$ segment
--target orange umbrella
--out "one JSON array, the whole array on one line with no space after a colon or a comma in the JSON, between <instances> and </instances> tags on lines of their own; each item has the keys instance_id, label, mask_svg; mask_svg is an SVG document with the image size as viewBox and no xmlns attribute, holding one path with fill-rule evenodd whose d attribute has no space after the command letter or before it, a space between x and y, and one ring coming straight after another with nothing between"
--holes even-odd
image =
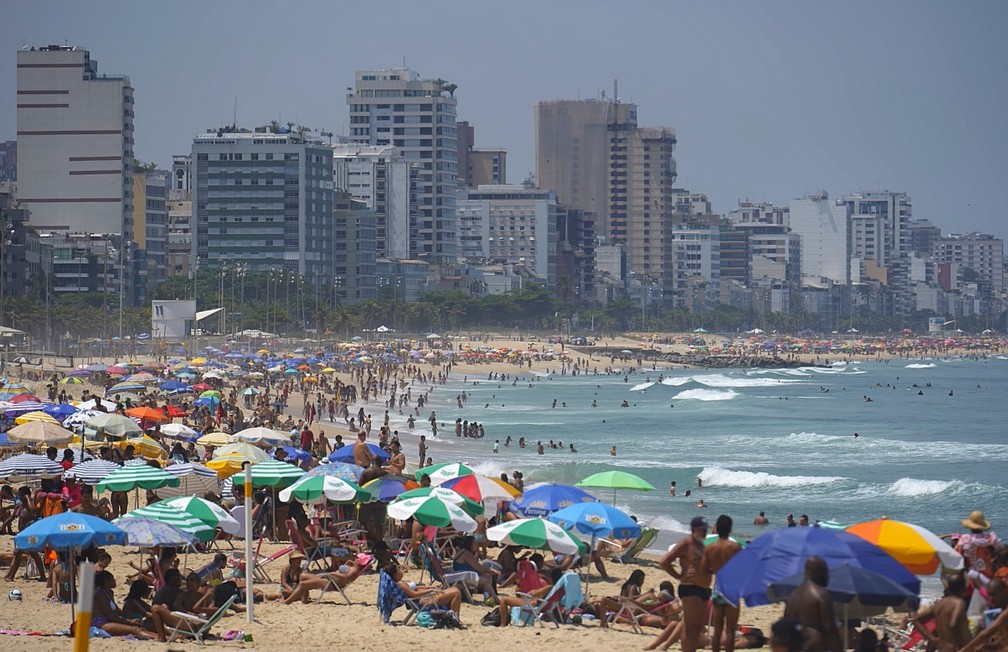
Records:
<instances>
[{"instance_id":1,"label":"orange umbrella","mask_svg":"<svg viewBox=\"0 0 1008 652\"><path fill-rule=\"evenodd\" d=\"M147 406L133 408L125 411L125 415L139 419L142 421L156 422L158 423L170 420L162 411L151 408Z\"/></svg>"},{"instance_id":2,"label":"orange umbrella","mask_svg":"<svg viewBox=\"0 0 1008 652\"><path fill-rule=\"evenodd\" d=\"M940 564L951 569L962 569L964 564L963 556L932 532L923 527L908 523L884 518L848 526L847 530L884 550L914 574L921 575L929 575L935 572Z\"/></svg>"}]
</instances>

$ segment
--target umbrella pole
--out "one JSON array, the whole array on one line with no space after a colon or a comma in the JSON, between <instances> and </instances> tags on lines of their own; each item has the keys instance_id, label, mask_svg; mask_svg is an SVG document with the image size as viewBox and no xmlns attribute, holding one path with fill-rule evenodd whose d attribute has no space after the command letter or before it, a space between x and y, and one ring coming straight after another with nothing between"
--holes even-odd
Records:
<instances>
[{"instance_id":1,"label":"umbrella pole","mask_svg":"<svg viewBox=\"0 0 1008 652\"><path fill-rule=\"evenodd\" d=\"M588 601L590 590L589 585L589 581L593 559L593 555L596 545L597 539L597 535L593 532L588 553L588 562L585 574L585 600Z\"/></svg>"}]
</instances>

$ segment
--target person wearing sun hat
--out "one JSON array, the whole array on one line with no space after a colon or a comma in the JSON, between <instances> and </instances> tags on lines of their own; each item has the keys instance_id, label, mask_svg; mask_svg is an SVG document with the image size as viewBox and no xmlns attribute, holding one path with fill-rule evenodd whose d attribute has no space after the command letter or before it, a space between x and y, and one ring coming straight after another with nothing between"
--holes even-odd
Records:
<instances>
[{"instance_id":1,"label":"person wearing sun hat","mask_svg":"<svg viewBox=\"0 0 1008 652\"><path fill-rule=\"evenodd\" d=\"M964 556L967 570L975 570L989 577L994 576L993 560L995 548L999 541L998 537L991 529L991 525L981 510L973 510L967 518L961 521L962 526L970 531L966 534L960 535L955 547L958 552Z\"/></svg>"}]
</instances>

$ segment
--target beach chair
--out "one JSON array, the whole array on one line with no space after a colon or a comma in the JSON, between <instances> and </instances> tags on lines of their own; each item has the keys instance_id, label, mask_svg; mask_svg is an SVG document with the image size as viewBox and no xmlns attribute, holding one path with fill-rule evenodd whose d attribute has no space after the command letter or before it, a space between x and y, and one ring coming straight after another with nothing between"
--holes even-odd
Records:
<instances>
[{"instance_id":1,"label":"beach chair","mask_svg":"<svg viewBox=\"0 0 1008 652\"><path fill-rule=\"evenodd\" d=\"M522 623L530 619L534 628L536 622L553 622L556 627L566 620L566 615L572 607L565 609L564 605L569 604L574 597L568 598L568 591L572 592L576 589L577 596L582 596L580 585L580 577L575 573L564 573L544 599L520 592L515 594L525 599L526 604L517 608L518 619L512 618L512 623ZM576 603L580 605L581 599Z\"/></svg>"},{"instance_id":2,"label":"beach chair","mask_svg":"<svg viewBox=\"0 0 1008 652\"><path fill-rule=\"evenodd\" d=\"M479 581L479 575L473 571L459 571L445 572L432 543L429 543L421 547L421 554L425 567L433 580L440 583L444 588L455 587L459 588L463 596L469 603L473 602L472 594L469 588L477 588Z\"/></svg>"},{"instance_id":3,"label":"beach chair","mask_svg":"<svg viewBox=\"0 0 1008 652\"><path fill-rule=\"evenodd\" d=\"M173 611L172 615L178 618L178 626L169 629L171 633L167 643L173 642L180 636L192 637L198 644L202 645L211 628L225 615L237 599L237 595L232 595L216 612L206 619L195 615L184 612Z\"/></svg>"},{"instance_id":4,"label":"beach chair","mask_svg":"<svg viewBox=\"0 0 1008 652\"><path fill-rule=\"evenodd\" d=\"M612 617L610 624L623 623L629 624L635 633L644 634L642 621L648 617L654 615L666 608L676 603L677 599L674 595L670 595L663 592L661 600L646 608L638 604L632 598L618 597L619 608Z\"/></svg>"},{"instance_id":5,"label":"beach chair","mask_svg":"<svg viewBox=\"0 0 1008 652\"><path fill-rule=\"evenodd\" d=\"M401 623L407 626L420 611L420 606L418 602L407 595L391 576L382 571L379 577L377 600L377 605L383 622L389 624L392 612L400 606L407 606L408 612Z\"/></svg>"},{"instance_id":6,"label":"beach chair","mask_svg":"<svg viewBox=\"0 0 1008 652\"><path fill-rule=\"evenodd\" d=\"M658 529L654 528L644 528L631 545L619 552L611 554L610 558L614 561L620 563L628 563L636 560L639 555L650 545L654 542L658 535Z\"/></svg>"},{"instance_id":7,"label":"beach chair","mask_svg":"<svg viewBox=\"0 0 1008 652\"><path fill-rule=\"evenodd\" d=\"M348 605L354 604L349 598L345 592L344 587L341 587L331 575L326 575L327 582L326 586L322 588L321 592L315 602L320 603L326 592L330 590L335 590L341 595ZM355 574L352 575L347 585L348 586L354 582L368 570L370 562L367 564L361 564Z\"/></svg>"},{"instance_id":8,"label":"beach chair","mask_svg":"<svg viewBox=\"0 0 1008 652\"><path fill-rule=\"evenodd\" d=\"M527 594L544 586L544 581L539 575L535 566L531 561L526 559L518 561L516 570L517 580L518 592Z\"/></svg>"},{"instance_id":9,"label":"beach chair","mask_svg":"<svg viewBox=\"0 0 1008 652\"><path fill-rule=\"evenodd\" d=\"M327 559L322 551L323 547L319 545L309 554L304 545L302 537L294 519L287 519L286 523L290 540L297 550L305 556L309 568L313 568L318 571L323 569L323 562Z\"/></svg>"},{"instance_id":10,"label":"beach chair","mask_svg":"<svg viewBox=\"0 0 1008 652\"><path fill-rule=\"evenodd\" d=\"M288 554L298 549L295 544L290 544L267 556L261 555L258 551L258 546L255 552L256 560L254 567L253 573L256 580L268 582L272 583L273 581L265 567L284 557Z\"/></svg>"}]
</instances>

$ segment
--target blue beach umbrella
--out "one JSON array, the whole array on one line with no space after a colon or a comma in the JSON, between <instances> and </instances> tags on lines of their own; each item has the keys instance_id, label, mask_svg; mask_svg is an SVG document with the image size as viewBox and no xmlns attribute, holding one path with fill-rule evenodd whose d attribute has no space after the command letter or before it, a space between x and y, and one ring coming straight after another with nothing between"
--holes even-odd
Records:
<instances>
[{"instance_id":1,"label":"blue beach umbrella","mask_svg":"<svg viewBox=\"0 0 1008 652\"><path fill-rule=\"evenodd\" d=\"M599 502L593 503L580 503L565 507L549 515L548 520L558 525L583 540L589 540L589 575L591 557L594 552L598 538L611 536L622 540L639 536L641 532L640 526L628 515L615 507ZM588 574L585 579L587 585Z\"/></svg>"},{"instance_id":2,"label":"blue beach umbrella","mask_svg":"<svg viewBox=\"0 0 1008 652\"><path fill-rule=\"evenodd\" d=\"M284 446L279 449L286 453L286 460L288 461L293 460L298 462L302 462L311 459L311 454L299 448L291 446Z\"/></svg>"},{"instance_id":3,"label":"blue beach umbrella","mask_svg":"<svg viewBox=\"0 0 1008 652\"><path fill-rule=\"evenodd\" d=\"M902 611L916 610L919 605L919 580L915 590L896 582L880 573L845 563L835 568L830 568L827 589L835 602L843 604L851 610L848 615L858 618L881 614L889 607ZM771 583L768 588L768 596L775 601L781 601L805 581L804 572Z\"/></svg>"},{"instance_id":4,"label":"blue beach umbrella","mask_svg":"<svg viewBox=\"0 0 1008 652\"><path fill-rule=\"evenodd\" d=\"M168 523L149 518L134 516L125 516L114 520L113 524L122 529L127 533L129 545L144 547L169 546L188 546L200 541L195 535L184 531Z\"/></svg>"},{"instance_id":5,"label":"blue beach umbrella","mask_svg":"<svg viewBox=\"0 0 1008 652\"><path fill-rule=\"evenodd\" d=\"M357 483L365 468L356 465L342 462L332 462L328 463L324 463L310 469L305 476L312 477L318 475L324 475L336 477L348 481Z\"/></svg>"},{"instance_id":6,"label":"blue beach umbrella","mask_svg":"<svg viewBox=\"0 0 1008 652\"><path fill-rule=\"evenodd\" d=\"M351 463L354 461L353 452L353 445L347 445L331 453L328 459L333 462L340 462ZM367 445L369 450L373 456L384 462L390 459L390 454L382 449L378 445L368 443Z\"/></svg>"},{"instance_id":7,"label":"blue beach umbrella","mask_svg":"<svg viewBox=\"0 0 1008 652\"><path fill-rule=\"evenodd\" d=\"M563 484L543 484L527 490L523 495L510 502L511 509L528 517L544 517L566 507L580 503L589 503L598 502L597 498L591 494L575 486Z\"/></svg>"},{"instance_id":8,"label":"blue beach umbrella","mask_svg":"<svg viewBox=\"0 0 1008 652\"><path fill-rule=\"evenodd\" d=\"M812 556L821 557L830 568L847 564L880 573L916 594L919 590L919 580L907 569L881 548L849 532L812 527L795 527L767 532L756 539L746 548L734 556L717 574L719 592L736 605L743 598L748 606L757 606L771 603L766 588L773 583L803 572L806 560Z\"/></svg>"},{"instance_id":9,"label":"blue beach umbrella","mask_svg":"<svg viewBox=\"0 0 1008 652\"><path fill-rule=\"evenodd\" d=\"M15 546L20 550L31 552L40 552L47 545L56 550L62 550L78 548L86 548L92 545L99 547L110 545L126 545L127 535L123 530L100 518L75 512L65 512L60 514L44 518L32 524L15 536Z\"/></svg>"}]
</instances>

